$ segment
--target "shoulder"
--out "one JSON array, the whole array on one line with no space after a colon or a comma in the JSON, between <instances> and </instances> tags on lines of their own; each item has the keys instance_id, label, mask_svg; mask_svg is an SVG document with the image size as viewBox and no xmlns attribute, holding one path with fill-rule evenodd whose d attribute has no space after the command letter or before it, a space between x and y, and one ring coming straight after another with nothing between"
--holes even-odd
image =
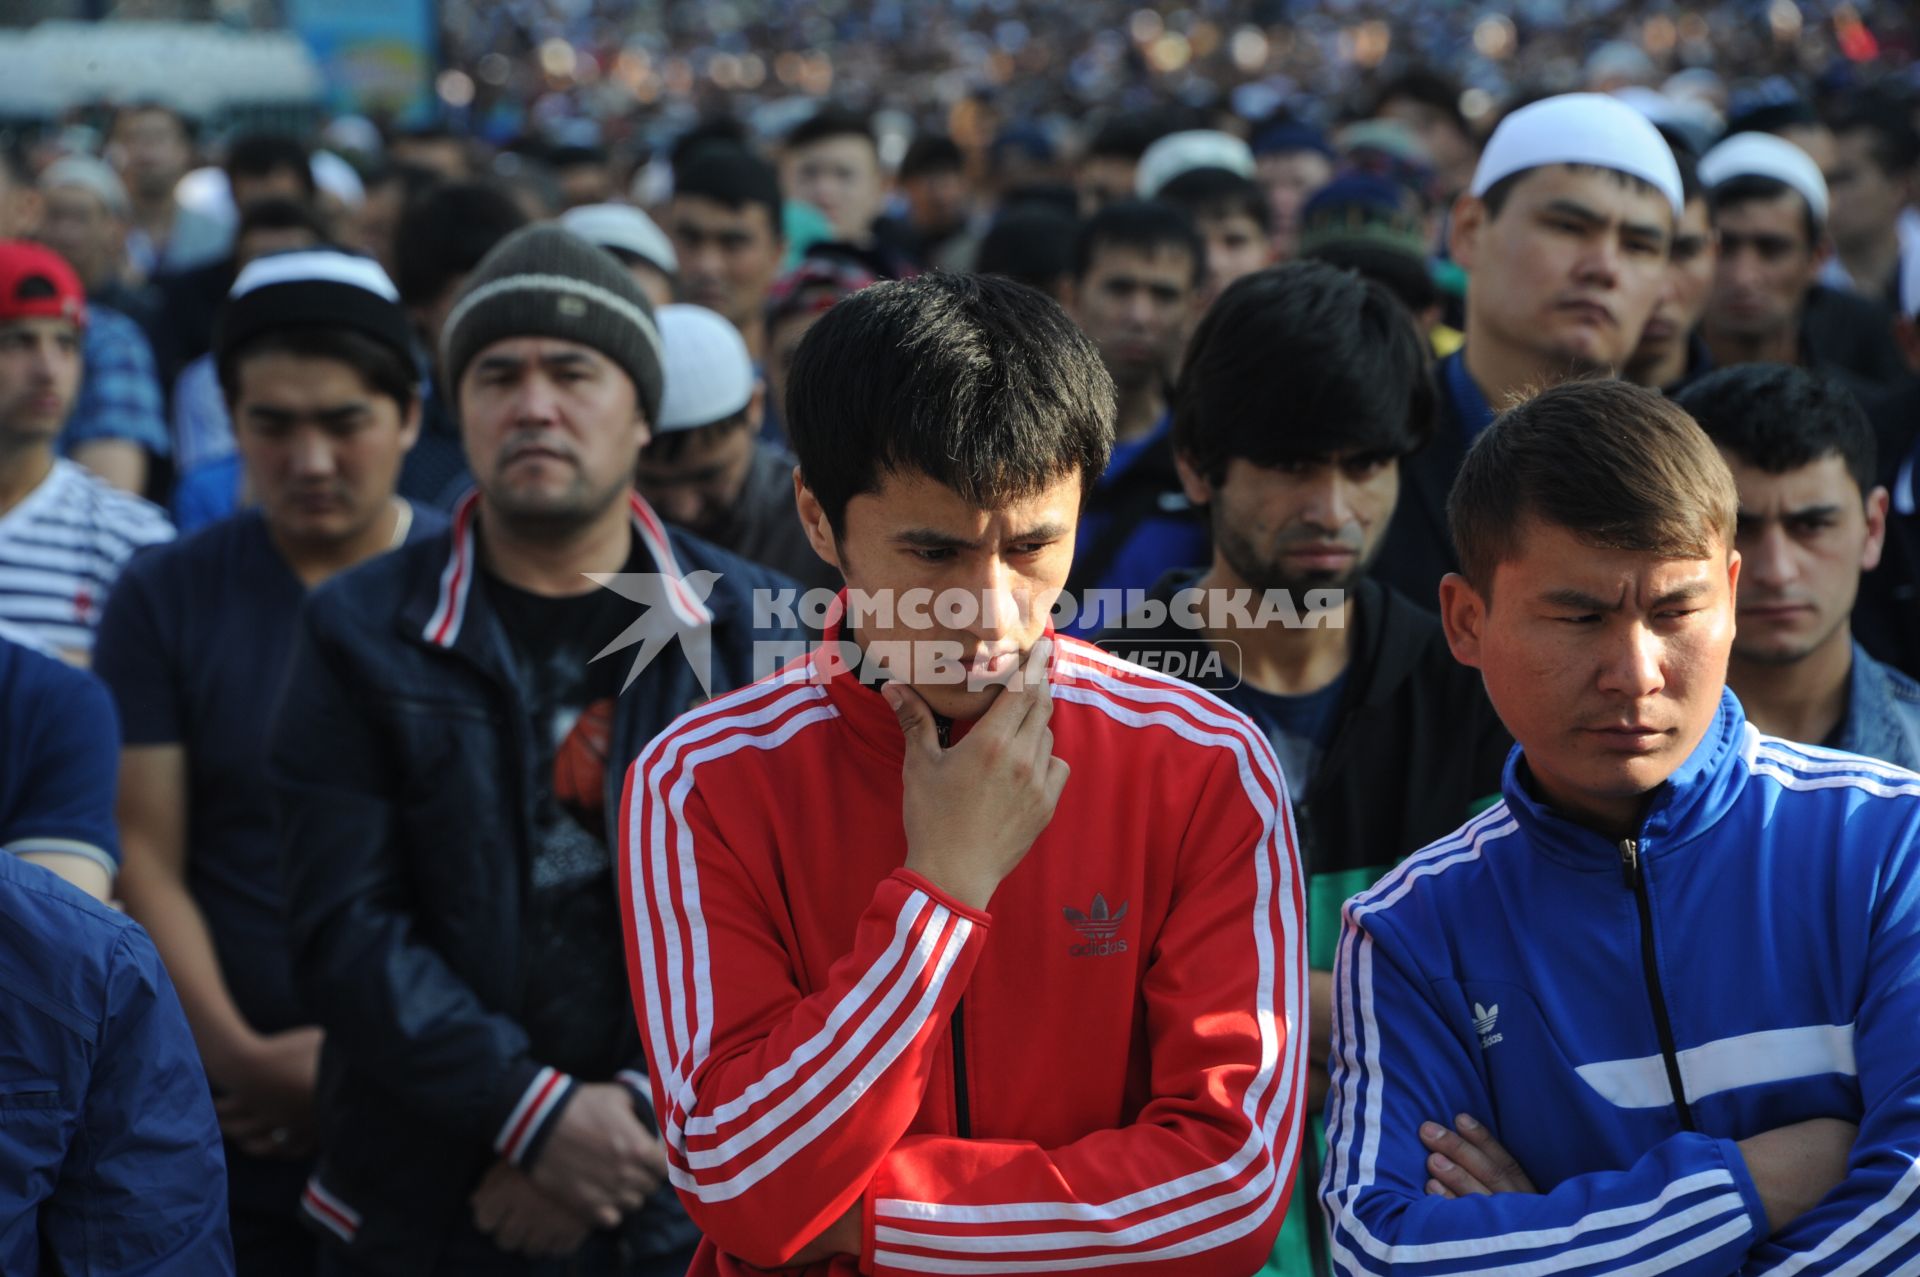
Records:
<instances>
[{"instance_id":1,"label":"shoulder","mask_svg":"<svg viewBox=\"0 0 1920 1277\"><path fill-rule=\"evenodd\" d=\"M1740 753L1750 777L1795 806L1839 800L1850 814L1860 800L1886 800L1897 805L1901 816L1910 819L1920 815L1920 774L1877 759L1765 735L1748 723Z\"/></svg>"},{"instance_id":2,"label":"shoulder","mask_svg":"<svg viewBox=\"0 0 1920 1277\"><path fill-rule=\"evenodd\" d=\"M452 556L451 531L443 527L376 556L328 579L310 593L304 610L310 626L317 631L337 633L355 629L390 631L394 614L417 590L430 592Z\"/></svg>"},{"instance_id":3,"label":"shoulder","mask_svg":"<svg viewBox=\"0 0 1920 1277\"><path fill-rule=\"evenodd\" d=\"M55 462L63 504L72 512L80 515L99 531L112 534L137 546L171 540L176 535L171 521L161 508L139 496L117 489L75 463L63 459Z\"/></svg>"},{"instance_id":4,"label":"shoulder","mask_svg":"<svg viewBox=\"0 0 1920 1277\"><path fill-rule=\"evenodd\" d=\"M1422 932L1445 932L1460 924L1470 925L1485 913L1478 903L1503 846L1525 839L1504 799L1464 823L1459 828L1410 855L1372 885L1347 900L1342 917L1372 933L1385 928L1408 928Z\"/></svg>"},{"instance_id":5,"label":"shoulder","mask_svg":"<svg viewBox=\"0 0 1920 1277\"><path fill-rule=\"evenodd\" d=\"M1164 733L1161 743L1177 750L1223 750L1243 765L1278 773L1264 734L1244 713L1212 693L1176 677L1117 657L1090 642L1058 635L1059 653L1055 666L1054 694L1056 701L1080 707L1117 732L1156 731Z\"/></svg>"},{"instance_id":6,"label":"shoulder","mask_svg":"<svg viewBox=\"0 0 1920 1277\"><path fill-rule=\"evenodd\" d=\"M11 642L0 633L0 715L11 730L32 719L40 710L63 719L85 720L89 715L74 713L80 702L110 708L110 699L98 677L30 646Z\"/></svg>"},{"instance_id":7,"label":"shoulder","mask_svg":"<svg viewBox=\"0 0 1920 1277\"><path fill-rule=\"evenodd\" d=\"M246 538L257 535L258 514L245 512L197 528L170 541L153 543L138 550L123 568L119 588L148 586L167 591L177 591L229 558Z\"/></svg>"},{"instance_id":8,"label":"shoulder","mask_svg":"<svg viewBox=\"0 0 1920 1277\"><path fill-rule=\"evenodd\" d=\"M723 597L738 603L749 603L752 592L757 589L795 588L797 583L780 573L747 559L668 523L666 527L668 541L676 561L683 571L708 571L718 574L712 597L717 601Z\"/></svg>"},{"instance_id":9,"label":"shoulder","mask_svg":"<svg viewBox=\"0 0 1920 1277\"><path fill-rule=\"evenodd\" d=\"M786 744L808 727L840 717L826 686L818 680L810 659L802 657L762 679L721 695L679 716L647 745L634 767L652 787L670 770L695 751L701 761L752 747L757 753Z\"/></svg>"},{"instance_id":10,"label":"shoulder","mask_svg":"<svg viewBox=\"0 0 1920 1277\"><path fill-rule=\"evenodd\" d=\"M132 353L149 346L145 334L131 317L112 307L94 303L88 306L87 325L83 342L90 355L97 349L122 351Z\"/></svg>"},{"instance_id":11,"label":"shoulder","mask_svg":"<svg viewBox=\"0 0 1920 1277\"><path fill-rule=\"evenodd\" d=\"M33 983L37 972L52 977L57 969L78 966L72 974L102 980L110 964L130 945L137 951L150 951L152 946L136 923L69 884L50 871L10 855L0 854L0 912L8 921L3 931L9 946L30 946L47 957L21 968L11 963L8 983L19 993L32 992L13 984L19 978Z\"/></svg>"}]
</instances>

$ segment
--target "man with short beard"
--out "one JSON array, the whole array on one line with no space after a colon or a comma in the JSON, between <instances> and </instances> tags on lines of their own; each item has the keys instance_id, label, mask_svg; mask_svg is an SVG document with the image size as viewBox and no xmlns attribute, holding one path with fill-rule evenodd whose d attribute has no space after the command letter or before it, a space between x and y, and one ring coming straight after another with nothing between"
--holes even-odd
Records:
<instances>
[{"instance_id":1,"label":"man with short beard","mask_svg":"<svg viewBox=\"0 0 1920 1277\"><path fill-rule=\"evenodd\" d=\"M1096 640L1114 655L1194 681L1248 714L1271 742L1293 796L1307 880L1310 1001L1309 1101L1317 1107L1327 1088L1332 963L1342 900L1376 881L1408 852L1452 828L1496 792L1509 741L1473 672L1453 662L1437 619L1366 574L1397 503L1400 459L1425 442L1434 393L1422 340L1409 314L1382 285L1323 263L1299 262L1246 277L1223 292L1196 332L1173 402L1173 442L1186 493L1211 519L1213 556L1207 569L1170 574L1151 592L1148 608ZM1313 1200L1297 1193L1271 1269L1283 1273L1329 1272Z\"/></svg>"},{"instance_id":2,"label":"man with short beard","mask_svg":"<svg viewBox=\"0 0 1920 1277\"><path fill-rule=\"evenodd\" d=\"M758 639L795 642L801 635L750 630L752 591L792 587L775 575L666 527L631 487L638 454L661 415L663 352L651 308L637 282L612 255L548 224L511 234L477 264L441 328L441 373L454 398L476 490L458 503L450 532L396 550L319 588L306 607L272 744L295 981L327 1038L319 1075L321 1156L303 1205L336 1273L541 1273L545 1259L570 1258L577 1271L658 1277L684 1272L696 1236L669 1191L624 970L610 844L628 762L682 710L751 678Z\"/></svg>"}]
</instances>

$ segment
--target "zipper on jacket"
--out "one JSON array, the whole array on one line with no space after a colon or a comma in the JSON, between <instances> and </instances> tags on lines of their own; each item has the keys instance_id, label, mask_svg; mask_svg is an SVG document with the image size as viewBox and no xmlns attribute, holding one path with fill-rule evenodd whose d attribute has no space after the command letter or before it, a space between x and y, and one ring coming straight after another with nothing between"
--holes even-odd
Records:
<instances>
[{"instance_id":1,"label":"zipper on jacket","mask_svg":"<svg viewBox=\"0 0 1920 1277\"><path fill-rule=\"evenodd\" d=\"M956 1004L951 1016L951 1033L956 1121L956 1135L960 1138L971 1138L971 1128L964 1039L964 999Z\"/></svg>"},{"instance_id":2,"label":"zipper on jacket","mask_svg":"<svg viewBox=\"0 0 1920 1277\"><path fill-rule=\"evenodd\" d=\"M1650 900L1636 840L1626 839L1620 842L1619 850L1625 883L1634 894L1640 922L1642 965L1664 1063L1679 1122L1683 1130L1692 1131L1696 1129L1684 1091L1677 1055L1677 1048L1658 972Z\"/></svg>"}]
</instances>

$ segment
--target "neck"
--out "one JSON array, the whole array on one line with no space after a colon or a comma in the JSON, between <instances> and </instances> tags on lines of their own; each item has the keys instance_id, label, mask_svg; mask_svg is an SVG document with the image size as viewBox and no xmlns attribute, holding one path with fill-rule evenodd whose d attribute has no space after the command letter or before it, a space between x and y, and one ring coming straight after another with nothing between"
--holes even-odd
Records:
<instances>
[{"instance_id":1,"label":"neck","mask_svg":"<svg viewBox=\"0 0 1920 1277\"><path fill-rule=\"evenodd\" d=\"M1240 625L1227 607L1219 610L1226 627L1208 629L1207 636L1242 681L1260 691L1276 695L1305 695L1328 686L1349 667L1356 594L1349 588L1343 608L1341 626ZM1249 618L1258 611L1259 593L1216 554L1212 568L1194 584L1203 591L1250 591ZM1202 612L1213 620L1212 608Z\"/></svg>"},{"instance_id":2,"label":"neck","mask_svg":"<svg viewBox=\"0 0 1920 1277\"><path fill-rule=\"evenodd\" d=\"M1701 334L1711 354L1716 368L1745 363L1774 363L1796 367L1800 363L1799 340L1799 325L1797 320L1775 331L1759 335L1718 332L1709 324L1702 324Z\"/></svg>"},{"instance_id":3,"label":"neck","mask_svg":"<svg viewBox=\"0 0 1920 1277\"><path fill-rule=\"evenodd\" d=\"M583 574L622 572L633 548L627 491L623 489L616 500L590 522L557 534L550 524L517 525L491 507L483 496L479 515L484 534L482 553L487 569L506 583L530 593L554 596L580 595L595 587Z\"/></svg>"},{"instance_id":4,"label":"neck","mask_svg":"<svg viewBox=\"0 0 1920 1277\"><path fill-rule=\"evenodd\" d=\"M1728 684L1741 701L1749 720L1764 733L1803 743L1821 745L1840 725L1848 711L1848 687L1853 657L1850 628L1844 626L1819 647L1800 660L1787 665L1750 663L1735 655L1729 663Z\"/></svg>"},{"instance_id":5,"label":"neck","mask_svg":"<svg viewBox=\"0 0 1920 1277\"><path fill-rule=\"evenodd\" d=\"M270 541L297 578L310 590L331 577L392 548L411 523L412 509L402 498L390 497L385 510L362 531L345 539L314 542L290 537L269 519L267 526Z\"/></svg>"},{"instance_id":6,"label":"neck","mask_svg":"<svg viewBox=\"0 0 1920 1277\"><path fill-rule=\"evenodd\" d=\"M1527 351L1508 347L1499 342L1476 340L1470 329L1462 351L1466 369L1485 396L1490 407L1497 413L1525 391L1550 384L1560 378L1549 362Z\"/></svg>"},{"instance_id":7,"label":"neck","mask_svg":"<svg viewBox=\"0 0 1920 1277\"><path fill-rule=\"evenodd\" d=\"M745 321L736 323L753 362L757 365L764 365L764 360L767 334L765 319L756 313Z\"/></svg>"},{"instance_id":8,"label":"neck","mask_svg":"<svg viewBox=\"0 0 1920 1277\"><path fill-rule=\"evenodd\" d=\"M1679 341L1672 344L1664 351L1647 362L1629 366L1627 370L1628 379L1641 386L1659 390L1675 385L1684 377L1688 367L1690 348L1686 341Z\"/></svg>"},{"instance_id":9,"label":"neck","mask_svg":"<svg viewBox=\"0 0 1920 1277\"><path fill-rule=\"evenodd\" d=\"M19 443L0 442L0 514L9 511L47 479L54 465L54 452L51 440L38 439Z\"/></svg>"},{"instance_id":10,"label":"neck","mask_svg":"<svg viewBox=\"0 0 1920 1277\"><path fill-rule=\"evenodd\" d=\"M1901 245L1896 227L1888 226L1868 240L1849 245L1835 244L1839 259L1853 280L1856 292L1875 298L1881 297L1898 271L1901 257Z\"/></svg>"},{"instance_id":11,"label":"neck","mask_svg":"<svg viewBox=\"0 0 1920 1277\"><path fill-rule=\"evenodd\" d=\"M1122 391L1119 397L1115 433L1116 443L1132 442L1150 435L1166 411L1165 396L1157 377L1139 386Z\"/></svg>"}]
</instances>

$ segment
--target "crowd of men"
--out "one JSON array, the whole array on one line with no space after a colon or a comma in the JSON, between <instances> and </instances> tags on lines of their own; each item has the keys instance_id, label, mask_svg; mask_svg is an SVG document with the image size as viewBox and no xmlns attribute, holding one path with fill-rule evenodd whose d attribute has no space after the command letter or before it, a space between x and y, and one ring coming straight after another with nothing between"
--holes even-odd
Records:
<instances>
[{"instance_id":1,"label":"crowd of men","mask_svg":"<svg viewBox=\"0 0 1920 1277\"><path fill-rule=\"evenodd\" d=\"M16 146L0 165L0 1003L0 1271L348 1274L1015 1273L1897 1272L1920 1264L1920 981L1920 141L1911 100L1866 88L1831 111L1772 99L1705 136L1643 95L1581 91L1516 102L1482 138L1438 76L1412 74L1334 135L1286 114L1236 132L1153 111L1115 113L1067 161L1010 152L984 182L953 138L921 135L891 173L869 118L825 104L775 140L719 118L676 140L646 208L591 154L503 170L458 134L398 134L363 172L293 136L241 136L198 172L191 122L150 102L114 113L100 154Z\"/></svg>"}]
</instances>

